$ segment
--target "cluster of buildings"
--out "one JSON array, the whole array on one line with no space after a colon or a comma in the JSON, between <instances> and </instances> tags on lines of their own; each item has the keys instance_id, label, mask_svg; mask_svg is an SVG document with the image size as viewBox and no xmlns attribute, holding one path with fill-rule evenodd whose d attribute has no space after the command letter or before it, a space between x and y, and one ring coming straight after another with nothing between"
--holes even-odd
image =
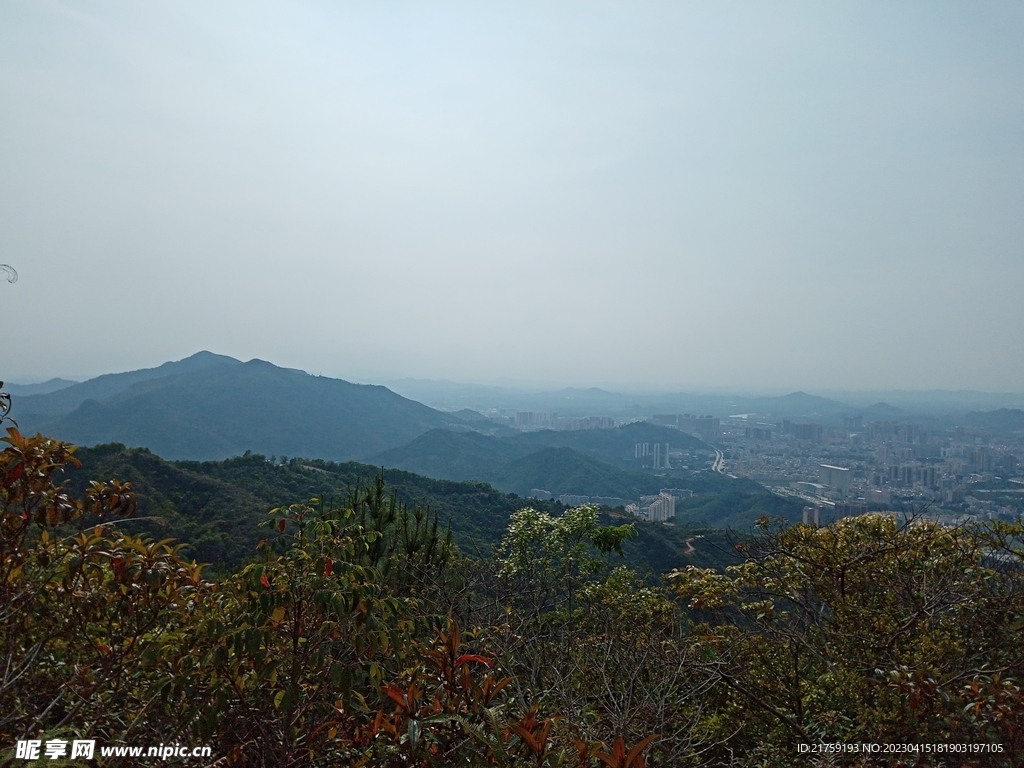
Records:
<instances>
[{"instance_id":1,"label":"cluster of buildings","mask_svg":"<svg viewBox=\"0 0 1024 768\"><path fill-rule=\"evenodd\" d=\"M563 494L556 497L549 491L542 489L532 489L528 497L543 500L555 498L565 506L578 506L584 504L592 504L609 507L624 507L625 511L642 520L652 522L669 523L674 519L677 499L693 496L692 490L677 488L663 488L658 494L641 496L638 502L627 503L624 499L617 497L583 495L579 494Z\"/></svg>"},{"instance_id":2,"label":"cluster of buildings","mask_svg":"<svg viewBox=\"0 0 1024 768\"><path fill-rule=\"evenodd\" d=\"M663 443L638 442L634 444L634 459L643 461L644 466L654 469L671 469L669 458L670 443Z\"/></svg>"},{"instance_id":3,"label":"cluster of buildings","mask_svg":"<svg viewBox=\"0 0 1024 768\"><path fill-rule=\"evenodd\" d=\"M721 418L708 415L674 414L663 415L653 415L651 422L657 425L680 430L706 441L717 441L721 436Z\"/></svg>"},{"instance_id":4,"label":"cluster of buildings","mask_svg":"<svg viewBox=\"0 0 1024 768\"><path fill-rule=\"evenodd\" d=\"M642 496L639 504L631 503L625 507L626 511L638 518L652 522L664 523L675 518L676 497L671 493L664 490L655 496Z\"/></svg>"},{"instance_id":5,"label":"cluster of buildings","mask_svg":"<svg viewBox=\"0 0 1024 768\"><path fill-rule=\"evenodd\" d=\"M861 417L842 418L842 426L786 420L767 424L748 415L727 419L719 445L724 449L727 472L759 481L779 494L802 498L808 505L808 515L833 518L868 510L925 507L939 515L986 520L996 517L1012 518L1024 511L1024 474L1018 457L1024 454L1024 434L998 435L983 430L891 421L865 423Z\"/></svg>"},{"instance_id":6,"label":"cluster of buildings","mask_svg":"<svg viewBox=\"0 0 1024 768\"><path fill-rule=\"evenodd\" d=\"M606 416L570 417L560 417L554 412L524 411L517 411L513 422L515 427L524 431L546 429L568 431L595 429L613 429L619 424L614 418Z\"/></svg>"}]
</instances>

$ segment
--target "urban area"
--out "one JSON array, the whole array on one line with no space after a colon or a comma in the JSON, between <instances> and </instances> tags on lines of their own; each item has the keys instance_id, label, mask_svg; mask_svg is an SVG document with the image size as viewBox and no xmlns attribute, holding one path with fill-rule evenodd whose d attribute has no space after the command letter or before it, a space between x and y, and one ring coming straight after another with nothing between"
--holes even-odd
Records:
<instances>
[{"instance_id":1,"label":"urban area","mask_svg":"<svg viewBox=\"0 0 1024 768\"><path fill-rule=\"evenodd\" d=\"M866 419L861 415L846 416L833 422L768 418L754 413L725 416L674 414L622 419L604 416L565 419L552 412L518 412L506 421L520 430L550 429L561 430L606 429L642 419L698 438L708 445L706 451L683 450L666 443L636 443L633 458L645 458L650 469L703 469L754 480L778 495L804 501L804 522L822 524L843 517L883 510L912 511L953 524L970 520L1015 519L1024 509L1024 430L971 427L951 419L928 418L924 424L905 420ZM671 524L677 499L693 494L686 488L665 488L658 494L635 499L567 494L554 496L567 505L587 503L623 508L642 519ZM546 489L533 489L535 498L553 498Z\"/></svg>"}]
</instances>

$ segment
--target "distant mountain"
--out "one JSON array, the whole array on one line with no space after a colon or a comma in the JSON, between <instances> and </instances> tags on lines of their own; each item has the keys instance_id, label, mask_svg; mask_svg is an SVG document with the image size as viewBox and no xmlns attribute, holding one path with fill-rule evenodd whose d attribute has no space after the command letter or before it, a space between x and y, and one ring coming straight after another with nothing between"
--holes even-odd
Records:
<instances>
[{"instance_id":1,"label":"distant mountain","mask_svg":"<svg viewBox=\"0 0 1024 768\"><path fill-rule=\"evenodd\" d=\"M890 391L869 391L836 393L836 396L852 403L863 404L881 401L915 414L950 415L962 416L966 412L976 411L981 412L995 410L1001 408L1024 408L1024 393L998 393L967 390L892 390Z\"/></svg>"},{"instance_id":2,"label":"distant mountain","mask_svg":"<svg viewBox=\"0 0 1024 768\"><path fill-rule=\"evenodd\" d=\"M70 413L87 400L102 400L118 394L137 384L181 374L193 374L213 368L226 368L242 365L241 361L225 356L203 351L179 361L165 363L159 367L114 374L107 374L48 393L40 393L35 396L19 398L16 404L20 418L29 420L40 417L50 417Z\"/></svg>"},{"instance_id":3,"label":"distant mountain","mask_svg":"<svg viewBox=\"0 0 1024 768\"><path fill-rule=\"evenodd\" d=\"M690 434L644 421L630 423L613 429L599 429L568 431L545 430L521 433L506 439L511 443L524 446L549 447L569 447L611 464L634 466L634 447L636 443L669 443L670 449L711 450L710 446Z\"/></svg>"},{"instance_id":4,"label":"distant mountain","mask_svg":"<svg viewBox=\"0 0 1024 768\"><path fill-rule=\"evenodd\" d=\"M78 382L61 378L52 378L52 379L39 383L24 385L6 382L4 384L4 390L12 395L22 397L47 394L76 385Z\"/></svg>"},{"instance_id":5,"label":"distant mountain","mask_svg":"<svg viewBox=\"0 0 1024 768\"><path fill-rule=\"evenodd\" d=\"M418 436L408 444L379 453L369 460L374 465L396 468L435 478L457 481L488 481L496 477L507 463L537 450L535 445L518 445L511 441L471 432L456 432L446 429L435 429Z\"/></svg>"},{"instance_id":6,"label":"distant mountain","mask_svg":"<svg viewBox=\"0 0 1024 768\"><path fill-rule=\"evenodd\" d=\"M640 494L656 493L666 485L665 478L613 465L573 448L562 446L541 447L516 439L497 439L479 434L434 430L415 439L408 445L379 454L373 459L374 464L401 469L430 477L459 481L474 480L490 483L500 490L525 496L534 488L549 490L555 494L575 494L616 496L627 499L637 499ZM533 433L551 435L560 433Z\"/></svg>"},{"instance_id":7,"label":"distant mountain","mask_svg":"<svg viewBox=\"0 0 1024 768\"><path fill-rule=\"evenodd\" d=\"M369 461L378 466L392 467L436 478L457 481L473 480L486 482L503 491L525 495L535 488L547 490L556 495L567 494L610 496L635 501L641 494L653 494L665 487L684 487L699 493L720 493L724 492L763 493L764 489L752 481L735 479L707 471L661 470L656 473L646 469L634 457L635 442L667 442L673 446L708 452L707 467L711 465L710 448L695 438L671 429L638 421L615 429L570 431L537 431L504 438L440 429L422 434L406 445L377 454Z\"/></svg>"},{"instance_id":8,"label":"distant mountain","mask_svg":"<svg viewBox=\"0 0 1024 768\"><path fill-rule=\"evenodd\" d=\"M638 499L641 494L656 494L665 484L664 479L651 474L620 469L566 447L546 448L510 462L499 471L491 481L494 486L508 492L526 495L534 488L550 490L556 494L576 494L614 496L626 499Z\"/></svg>"},{"instance_id":9,"label":"distant mountain","mask_svg":"<svg viewBox=\"0 0 1024 768\"><path fill-rule=\"evenodd\" d=\"M298 455L343 461L371 455L408 442L424 432L457 422L453 418L380 387L315 376L256 360L244 362L203 352L189 359L148 370L102 377L54 393L15 401L15 414L25 431L39 431L83 445L113 442L145 447L171 459L216 460L250 451L270 455Z\"/></svg>"},{"instance_id":10,"label":"distant mountain","mask_svg":"<svg viewBox=\"0 0 1024 768\"><path fill-rule=\"evenodd\" d=\"M994 411L986 412L973 412L966 414L963 421L965 425L975 428L988 430L1002 433L1024 431L1024 410L1003 408Z\"/></svg>"},{"instance_id":11,"label":"distant mountain","mask_svg":"<svg viewBox=\"0 0 1024 768\"><path fill-rule=\"evenodd\" d=\"M507 464L543 450L553 448L569 448L583 456L607 464L608 471L637 468L634 447L637 442L668 443L670 447L711 451L707 445L686 433L644 422L638 422L611 429L564 431L544 430L499 437L440 429L420 435L407 445L385 451L369 460L378 465L399 468L433 477L455 480L476 480L496 483L498 487L516 492L527 492L536 486L561 493L574 493L555 481L551 489L547 485L523 487L520 483L511 481L506 471ZM595 489L594 494L605 495Z\"/></svg>"},{"instance_id":12,"label":"distant mountain","mask_svg":"<svg viewBox=\"0 0 1024 768\"><path fill-rule=\"evenodd\" d=\"M510 436L518 433L506 424L497 420L488 417L474 410L465 408L454 411L448 411L448 415L466 424L471 429L486 434L498 436Z\"/></svg>"},{"instance_id":13,"label":"distant mountain","mask_svg":"<svg viewBox=\"0 0 1024 768\"><path fill-rule=\"evenodd\" d=\"M905 416L906 412L902 409L884 402L878 402L859 411L865 422L895 420Z\"/></svg>"},{"instance_id":14,"label":"distant mountain","mask_svg":"<svg viewBox=\"0 0 1024 768\"><path fill-rule=\"evenodd\" d=\"M776 416L793 417L818 418L834 416L839 413L849 411L849 406L841 402L799 391L778 397L764 397L745 400L743 402L750 411Z\"/></svg>"}]
</instances>

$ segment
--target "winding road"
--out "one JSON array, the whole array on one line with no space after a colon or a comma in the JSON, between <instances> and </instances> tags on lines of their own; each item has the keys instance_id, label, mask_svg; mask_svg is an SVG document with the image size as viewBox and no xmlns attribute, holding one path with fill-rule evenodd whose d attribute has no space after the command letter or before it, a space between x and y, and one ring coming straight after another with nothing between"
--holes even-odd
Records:
<instances>
[{"instance_id":1,"label":"winding road","mask_svg":"<svg viewBox=\"0 0 1024 768\"><path fill-rule=\"evenodd\" d=\"M724 474L724 456L723 452L715 449L716 456L715 460L712 466L712 470L716 472Z\"/></svg>"}]
</instances>

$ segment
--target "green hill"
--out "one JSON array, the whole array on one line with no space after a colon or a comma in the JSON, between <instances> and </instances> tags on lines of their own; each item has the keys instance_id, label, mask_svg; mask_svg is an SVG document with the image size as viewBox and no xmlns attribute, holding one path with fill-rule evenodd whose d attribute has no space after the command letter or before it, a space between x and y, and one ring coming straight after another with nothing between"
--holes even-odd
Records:
<instances>
[{"instance_id":1,"label":"green hill","mask_svg":"<svg viewBox=\"0 0 1024 768\"><path fill-rule=\"evenodd\" d=\"M88 400L101 400L112 397L139 383L185 374L193 374L213 368L231 367L243 364L234 358L203 351L179 361L168 362L158 367L114 374L107 374L79 383L70 382L71 386L57 388L51 392L18 397L16 405L22 421L69 414ZM22 394L12 389L12 394Z\"/></svg>"},{"instance_id":2,"label":"green hill","mask_svg":"<svg viewBox=\"0 0 1024 768\"><path fill-rule=\"evenodd\" d=\"M692 451L712 451L709 446L695 437L677 430L641 421L631 423L612 429L601 429L570 431L558 431L546 430L522 433L505 439L515 446L554 447L571 448L605 462L622 466L636 467L643 463L636 461L634 449L636 443L667 443L674 449L680 448Z\"/></svg>"},{"instance_id":3,"label":"green hill","mask_svg":"<svg viewBox=\"0 0 1024 768\"><path fill-rule=\"evenodd\" d=\"M534 446L520 446L505 440L473 432L456 432L446 429L435 429L418 436L406 445L377 454L372 460L375 465L398 468L432 477L453 480L469 480L488 481L494 478L507 463L536 450Z\"/></svg>"},{"instance_id":4,"label":"green hill","mask_svg":"<svg viewBox=\"0 0 1024 768\"><path fill-rule=\"evenodd\" d=\"M982 412L971 412L965 415L963 420L966 425L975 428L988 430L1001 434L1024 431L1024 410L1002 408L994 411Z\"/></svg>"},{"instance_id":5,"label":"green hill","mask_svg":"<svg viewBox=\"0 0 1024 768\"><path fill-rule=\"evenodd\" d=\"M78 384L74 381L60 378L51 378L53 379L38 383L24 385L7 382L4 383L4 389L10 394L19 398L24 397L48 394Z\"/></svg>"},{"instance_id":6,"label":"green hill","mask_svg":"<svg viewBox=\"0 0 1024 768\"><path fill-rule=\"evenodd\" d=\"M261 535L255 525L271 508L319 496L342 498L355 483L371 483L379 469L366 464L293 459L282 465L256 454L209 462L167 461L145 449L130 449L116 443L78 450L84 466L68 474L70 488L80 493L91 479L130 481L139 498L137 516L122 527L159 538L174 538L187 544L187 554L222 570L240 564L252 556ZM488 556L492 545L500 540L511 514L527 505L557 514L562 507L557 502L526 499L501 492L484 483L436 480L399 470L385 470L385 480L401 502L435 510L445 526L450 522L456 543L466 554ZM688 564L711 566L729 562L730 536L703 523L673 527L636 521L639 536L625 544L626 562L643 573L659 574ZM585 471L592 460L577 454L569 459ZM730 503L742 509L746 494L737 494ZM606 514L605 518L618 524L626 518ZM573 453L568 448L550 451Z\"/></svg>"},{"instance_id":7,"label":"green hill","mask_svg":"<svg viewBox=\"0 0 1024 768\"><path fill-rule=\"evenodd\" d=\"M711 452L703 442L678 431L638 421L615 429L570 432L540 431L504 438L440 429L424 433L406 445L377 454L371 461L376 465L397 468L441 479L482 481L508 492L526 495L536 487L553 493L613 496L636 501L641 494L653 494L666 487L686 488L700 494L729 492L764 493L764 488L752 481L733 478L707 471L641 469L643 461L634 460L634 445L638 442L667 442L700 453L707 450L706 464L711 465Z\"/></svg>"},{"instance_id":8,"label":"green hill","mask_svg":"<svg viewBox=\"0 0 1024 768\"><path fill-rule=\"evenodd\" d=\"M117 443L78 449L83 466L69 475L72 488L83 490L89 479L116 479L131 482L140 499L136 520L126 526L159 537L173 537L189 544L189 553L200 561L236 564L252 555L260 534L255 525L271 508L320 496L342 498L355 483L371 483L380 469L366 464L293 459L284 464L271 462L259 453L212 462L167 461L145 449L131 449ZM500 540L510 514L526 504L523 500L503 493L483 483L462 483L432 479L399 470L387 470L384 477L401 502L435 510L446 523L450 520L456 542L468 553ZM553 510L556 504L530 501L535 506Z\"/></svg>"},{"instance_id":9,"label":"green hill","mask_svg":"<svg viewBox=\"0 0 1024 768\"><path fill-rule=\"evenodd\" d=\"M759 517L781 518L791 523L800 522L802 518L803 503L791 498L784 498L767 492L751 493L731 491L719 494L695 496L691 498L676 500L676 524L694 526L706 525L722 528L749 529Z\"/></svg>"},{"instance_id":10,"label":"green hill","mask_svg":"<svg viewBox=\"0 0 1024 768\"><path fill-rule=\"evenodd\" d=\"M664 479L650 474L620 469L592 458L570 448L546 448L510 462L495 475L492 481L498 488L523 495L535 488L547 489L556 494L579 494L621 497L627 499L637 499L642 494L656 494L664 485Z\"/></svg>"},{"instance_id":11,"label":"green hill","mask_svg":"<svg viewBox=\"0 0 1024 768\"><path fill-rule=\"evenodd\" d=\"M404 443L431 429L460 423L455 419L378 386L360 385L283 368L256 359L245 363L211 355L174 364L170 370L179 371L182 364L189 363L189 370L156 377L155 370L134 373L146 376L118 389L132 377L125 373L115 381L103 377L44 396L17 399L15 414L25 431L38 431L82 445L116 442L149 448L159 455L174 459L213 460L242 454L247 450L268 455L300 455L342 461L365 457ZM60 407L75 406L69 412L41 416L39 404L55 410L57 397L63 397ZM104 395L74 404L83 391Z\"/></svg>"}]
</instances>

